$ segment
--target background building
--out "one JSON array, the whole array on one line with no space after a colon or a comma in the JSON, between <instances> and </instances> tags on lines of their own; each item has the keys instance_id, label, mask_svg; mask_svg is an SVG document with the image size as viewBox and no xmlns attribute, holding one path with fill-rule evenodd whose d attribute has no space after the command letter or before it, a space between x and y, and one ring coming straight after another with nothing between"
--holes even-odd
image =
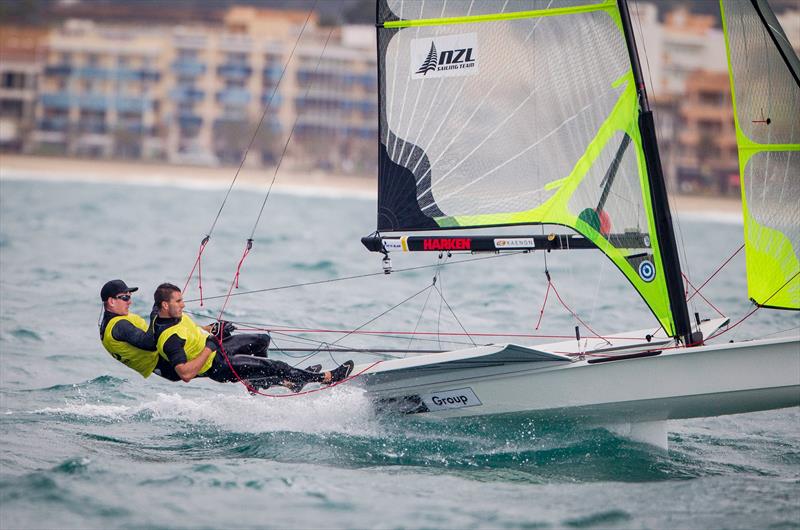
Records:
<instances>
[{"instance_id":1,"label":"background building","mask_svg":"<svg viewBox=\"0 0 800 530\"><path fill-rule=\"evenodd\" d=\"M305 169L317 168L346 173L363 172L374 165L377 130L377 87L373 27L319 27L316 17L304 12L235 7L227 10L220 24L204 22L174 26L99 24L89 20L70 20L50 32L48 51L44 54L42 83L35 102L35 130L27 149L33 153L75 156L157 159L178 163L210 165L239 164L248 148L248 165L276 164L291 133L287 163Z\"/></svg>"},{"instance_id":2,"label":"background building","mask_svg":"<svg viewBox=\"0 0 800 530\"><path fill-rule=\"evenodd\" d=\"M319 11L274 9L222 3L183 3L168 7L126 0L96 3L78 0L43 4L49 7L24 20L46 21L52 25L38 28L5 26L0 35L0 149L67 156L153 160L199 165L239 165L246 155L247 166L272 166L282 157L287 168L373 176L377 165L377 82L374 26L337 25L336 18L364 19L363 12L373 4L367 0L347 0L341 5L324 2ZM737 193L732 114L724 39L715 3L665 1L654 3L633 1L631 5L636 36L658 128L663 167L673 190ZM777 0L778 16L795 48L800 51L800 13L795 2Z\"/></svg>"},{"instance_id":3,"label":"background building","mask_svg":"<svg viewBox=\"0 0 800 530\"><path fill-rule=\"evenodd\" d=\"M0 150L20 151L28 140L34 121L34 113L37 97L38 86L45 50L47 30L36 28L3 26L0 31Z\"/></svg>"}]
</instances>

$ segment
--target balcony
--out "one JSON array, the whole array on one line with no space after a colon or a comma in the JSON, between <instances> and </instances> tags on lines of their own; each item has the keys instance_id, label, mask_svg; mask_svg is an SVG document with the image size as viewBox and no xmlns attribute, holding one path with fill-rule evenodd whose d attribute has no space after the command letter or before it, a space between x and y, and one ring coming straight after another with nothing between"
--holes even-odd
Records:
<instances>
[{"instance_id":1,"label":"balcony","mask_svg":"<svg viewBox=\"0 0 800 530\"><path fill-rule=\"evenodd\" d=\"M171 99L180 103L193 103L200 102L204 99L205 95L204 91L191 87L178 87L171 90L169 93Z\"/></svg>"},{"instance_id":2,"label":"balcony","mask_svg":"<svg viewBox=\"0 0 800 530\"><path fill-rule=\"evenodd\" d=\"M75 100L77 101L77 105L83 110L105 111L109 109L110 105L110 100L104 94L96 93L83 93L75 96Z\"/></svg>"},{"instance_id":3,"label":"balcony","mask_svg":"<svg viewBox=\"0 0 800 530\"><path fill-rule=\"evenodd\" d=\"M261 99L261 104L266 106L267 104L271 108L275 109L279 108L282 104L283 98L280 93L275 93L273 97L273 93L270 91L262 94ZM269 103L271 99L271 104Z\"/></svg>"},{"instance_id":4,"label":"balcony","mask_svg":"<svg viewBox=\"0 0 800 530\"><path fill-rule=\"evenodd\" d=\"M65 132L69 127L69 121L67 117L52 117L50 118L46 118L38 122L37 127L39 130L46 131L50 131Z\"/></svg>"},{"instance_id":5,"label":"balcony","mask_svg":"<svg viewBox=\"0 0 800 530\"><path fill-rule=\"evenodd\" d=\"M173 72L182 76L195 76L193 77L204 75L206 71L206 65L200 61L185 59L179 59L172 63L171 67Z\"/></svg>"},{"instance_id":6,"label":"balcony","mask_svg":"<svg viewBox=\"0 0 800 530\"><path fill-rule=\"evenodd\" d=\"M80 133L89 134L104 134L108 132L107 126L104 122L96 121L79 121L77 124L77 129Z\"/></svg>"},{"instance_id":7,"label":"balcony","mask_svg":"<svg viewBox=\"0 0 800 530\"><path fill-rule=\"evenodd\" d=\"M146 127L143 123L135 121L118 121L116 125L116 129L120 131L124 131L131 134L138 135L143 135L152 136L155 130L151 127Z\"/></svg>"},{"instance_id":8,"label":"balcony","mask_svg":"<svg viewBox=\"0 0 800 530\"><path fill-rule=\"evenodd\" d=\"M148 98L140 97L119 97L114 100L115 107L118 112L142 112L147 110L152 107L152 102Z\"/></svg>"},{"instance_id":9,"label":"balcony","mask_svg":"<svg viewBox=\"0 0 800 530\"><path fill-rule=\"evenodd\" d=\"M111 72L111 76L113 79L127 81L157 81L160 79L160 75L159 71L143 69L140 70L124 68L120 68Z\"/></svg>"},{"instance_id":10,"label":"balcony","mask_svg":"<svg viewBox=\"0 0 800 530\"><path fill-rule=\"evenodd\" d=\"M61 64L59 65L51 65L46 67L44 71L45 76L70 76L73 70L72 66L68 64Z\"/></svg>"},{"instance_id":11,"label":"balcony","mask_svg":"<svg viewBox=\"0 0 800 530\"><path fill-rule=\"evenodd\" d=\"M226 105L247 105L250 101L250 93L246 89L238 88L230 88L217 92L216 97L217 102Z\"/></svg>"},{"instance_id":12,"label":"balcony","mask_svg":"<svg viewBox=\"0 0 800 530\"><path fill-rule=\"evenodd\" d=\"M251 76L253 71L251 67L245 65L228 63L221 65L217 68L217 75L225 79L238 80L246 80Z\"/></svg>"},{"instance_id":13,"label":"balcony","mask_svg":"<svg viewBox=\"0 0 800 530\"><path fill-rule=\"evenodd\" d=\"M204 119L200 116L189 113L178 113L178 123L182 129L199 129L202 125Z\"/></svg>"},{"instance_id":14,"label":"balcony","mask_svg":"<svg viewBox=\"0 0 800 530\"><path fill-rule=\"evenodd\" d=\"M76 70L75 73L78 77L85 79L100 80L104 80L112 78L111 72L108 69L96 67L81 67Z\"/></svg>"},{"instance_id":15,"label":"balcony","mask_svg":"<svg viewBox=\"0 0 800 530\"><path fill-rule=\"evenodd\" d=\"M71 102L71 93L64 91L52 93L43 93L41 96L41 102L44 107L58 109L69 109Z\"/></svg>"},{"instance_id":16,"label":"balcony","mask_svg":"<svg viewBox=\"0 0 800 530\"><path fill-rule=\"evenodd\" d=\"M266 79L276 84L281 77L283 71L281 67L277 66L270 66L265 68L264 68L262 72L262 76Z\"/></svg>"}]
</instances>

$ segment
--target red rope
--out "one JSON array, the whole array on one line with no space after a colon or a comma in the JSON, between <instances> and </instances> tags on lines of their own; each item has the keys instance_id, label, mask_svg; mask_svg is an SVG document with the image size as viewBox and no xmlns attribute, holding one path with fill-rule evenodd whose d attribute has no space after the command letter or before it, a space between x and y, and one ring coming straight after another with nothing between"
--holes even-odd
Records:
<instances>
[{"instance_id":1,"label":"red rope","mask_svg":"<svg viewBox=\"0 0 800 530\"><path fill-rule=\"evenodd\" d=\"M689 280L685 274L681 273L688 285L695 289L695 294L699 295L704 301L718 313L721 317L725 318L725 315L712 303L707 299L704 295L700 294L699 290L695 288L693 284ZM687 298L687 303L689 300ZM688 295L688 288L687 293Z\"/></svg>"},{"instance_id":2,"label":"red rope","mask_svg":"<svg viewBox=\"0 0 800 530\"><path fill-rule=\"evenodd\" d=\"M535 327L535 330L538 330L540 326L545 308L548 298L551 287L551 283L548 279L548 283L547 288L542 306L540 312L539 318Z\"/></svg>"},{"instance_id":3,"label":"red rope","mask_svg":"<svg viewBox=\"0 0 800 530\"><path fill-rule=\"evenodd\" d=\"M711 274L711 276L702 283L699 288L696 288L693 294L687 298L687 302L689 301L705 287L705 285L709 283L732 259L744 248L744 244L742 244L726 261ZM687 280L688 283L688 277Z\"/></svg>"},{"instance_id":4,"label":"red rope","mask_svg":"<svg viewBox=\"0 0 800 530\"><path fill-rule=\"evenodd\" d=\"M710 340L716 338L725 333L731 330L743 322L761 308L761 306L756 306L755 308L742 318L734 324L729 326L725 329L713 334L709 336L706 340Z\"/></svg>"},{"instance_id":5,"label":"red rope","mask_svg":"<svg viewBox=\"0 0 800 530\"><path fill-rule=\"evenodd\" d=\"M235 286L238 290L239 284L239 279L241 268L245 259L249 253L252 247L253 239L248 239L246 247L241 259L238 265L236 270L234 282L235 282ZM230 295L230 290L229 292L228 298ZM227 304L227 298L226 301Z\"/></svg>"},{"instance_id":6,"label":"red rope","mask_svg":"<svg viewBox=\"0 0 800 530\"><path fill-rule=\"evenodd\" d=\"M182 292L185 293L196 268L198 271L198 284L200 296L199 300L201 308L203 305L203 295L201 265L201 258L205 248L211 236L206 236L201 242L197 257L193 266L188 276Z\"/></svg>"},{"instance_id":7,"label":"red rope","mask_svg":"<svg viewBox=\"0 0 800 530\"><path fill-rule=\"evenodd\" d=\"M393 331L326 329L267 327L252 326L246 327L237 324L237 329L241 331L260 331L290 333L337 333L373 335L432 335L455 336L502 337L535 338L574 339L574 335L552 335L536 334L514 333L480 333L472 332L468 333L460 332L455 332ZM614 339L625 340L645 340L647 337L621 337L615 336Z\"/></svg>"},{"instance_id":8,"label":"red rope","mask_svg":"<svg viewBox=\"0 0 800 530\"><path fill-rule=\"evenodd\" d=\"M607 341L607 339L599 334L595 331L587 324L563 301L554 285L551 281L549 282L552 286L553 292L555 293L559 301L566 310L571 313L574 318L582 324L592 333L597 337L602 339Z\"/></svg>"}]
</instances>

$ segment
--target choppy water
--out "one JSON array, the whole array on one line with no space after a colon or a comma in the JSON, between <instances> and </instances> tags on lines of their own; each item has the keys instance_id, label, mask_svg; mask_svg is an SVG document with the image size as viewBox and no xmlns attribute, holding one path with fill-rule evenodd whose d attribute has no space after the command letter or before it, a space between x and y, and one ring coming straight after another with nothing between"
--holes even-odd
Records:
<instances>
[{"instance_id":1,"label":"choppy water","mask_svg":"<svg viewBox=\"0 0 800 530\"><path fill-rule=\"evenodd\" d=\"M145 314L153 286L168 279L182 286L225 190L20 181L5 177L0 189L0 528L217 528L221 527L330 528L795 528L800 527L800 418L798 409L671 423L668 454L618 437L602 429L493 420L442 423L375 417L367 398L348 385L303 397L280 399L248 396L242 387L197 380L187 385L140 377L106 355L98 341L99 287L116 276L142 288L133 309ZM374 228L374 203L355 198L272 194L256 233L255 244L243 267L239 292L379 272L380 258L363 250L358 239ZM353 329L430 284L434 269L232 297L227 316L236 321L298 328ZM444 268L438 284L464 327L471 332L533 333L545 291L541 254L478 261ZM549 254L548 265L563 299L597 330L617 331L652 326L653 318L610 265L592 251ZM226 292L263 199L261 192L234 191L203 257L203 284L206 297ZM700 283L741 243L741 226L685 216L680 225L692 280ZM436 294L423 293L365 328L374 331L460 331L459 325ZM735 320L748 312L741 254L702 293ZM760 311L725 337L738 339L796 328L797 314ZM431 348L458 346L425 334L427 341L391 340L375 335L353 335L340 340L344 345ZM539 334L570 335L573 319L550 298ZM395 257L395 268L436 263L433 256ZM220 299L189 307L202 315L216 315ZM277 347L300 346L297 336L275 334ZM302 337L333 342L343 334L307 334ZM346 357L315 357L327 367ZM700 302L695 308L710 318L715 312ZM186 297L198 295L195 281Z\"/></svg>"}]
</instances>

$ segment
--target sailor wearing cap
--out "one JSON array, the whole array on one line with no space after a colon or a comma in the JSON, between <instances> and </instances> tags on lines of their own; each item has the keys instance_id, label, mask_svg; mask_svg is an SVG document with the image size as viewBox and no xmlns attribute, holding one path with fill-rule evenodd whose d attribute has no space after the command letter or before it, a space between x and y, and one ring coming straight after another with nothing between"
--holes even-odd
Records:
<instances>
[{"instance_id":1,"label":"sailor wearing cap","mask_svg":"<svg viewBox=\"0 0 800 530\"><path fill-rule=\"evenodd\" d=\"M103 314L99 325L102 344L110 355L146 378L154 372L170 380L178 380L177 375L169 364L160 362L154 336L147 323L141 316L129 312L132 301L132 293L137 291L139 287L128 287L124 281L117 279L109 281L102 287L100 295L103 303Z\"/></svg>"}]
</instances>

